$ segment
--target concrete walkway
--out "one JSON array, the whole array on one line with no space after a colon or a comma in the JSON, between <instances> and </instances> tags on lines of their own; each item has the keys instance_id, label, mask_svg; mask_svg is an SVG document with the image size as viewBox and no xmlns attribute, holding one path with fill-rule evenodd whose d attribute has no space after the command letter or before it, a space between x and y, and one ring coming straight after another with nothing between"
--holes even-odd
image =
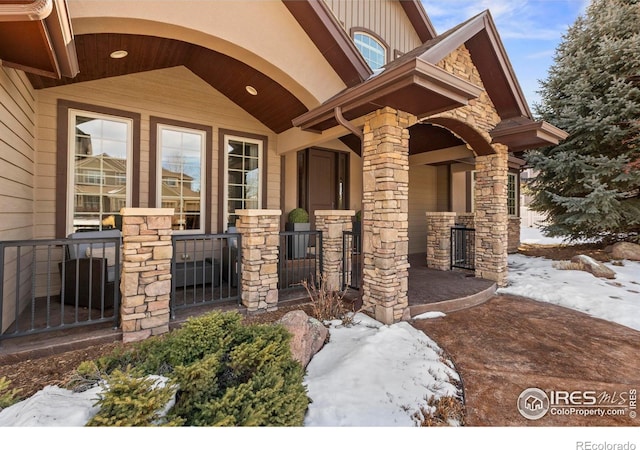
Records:
<instances>
[{"instance_id":1,"label":"concrete walkway","mask_svg":"<svg viewBox=\"0 0 640 450\"><path fill-rule=\"evenodd\" d=\"M513 296L496 295L487 302L469 309L449 313L443 318L411 321L413 325L438 342L453 360L463 380L468 426L640 426L640 418L632 417L640 411L640 405L633 407L631 399L640 389L640 332L568 309L553 305ZM562 408L551 408L541 419L531 420L522 416L517 408L518 398L524 389L538 388L548 393L552 391L578 392L573 395L576 404L581 397L587 409L575 404ZM571 406L594 415L599 410L604 411L604 416L593 415L581 416L570 410ZM624 411L622 416L612 416L610 412L615 409ZM592 396L597 396L597 406L588 405ZM571 413L562 416L558 412Z\"/></svg>"}]
</instances>

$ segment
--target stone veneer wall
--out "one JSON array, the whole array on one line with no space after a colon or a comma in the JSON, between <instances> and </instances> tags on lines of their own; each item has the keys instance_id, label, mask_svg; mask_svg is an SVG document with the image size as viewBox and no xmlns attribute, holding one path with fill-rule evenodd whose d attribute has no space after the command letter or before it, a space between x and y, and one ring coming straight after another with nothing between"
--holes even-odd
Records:
<instances>
[{"instance_id":1,"label":"stone veneer wall","mask_svg":"<svg viewBox=\"0 0 640 450\"><path fill-rule=\"evenodd\" d=\"M473 213L465 213L463 214L459 214L456 216L455 223L464 227L474 229L475 227L475 214Z\"/></svg>"},{"instance_id":2,"label":"stone veneer wall","mask_svg":"<svg viewBox=\"0 0 640 450\"><path fill-rule=\"evenodd\" d=\"M235 214L239 217L236 223L237 230L241 235L242 261L241 279L242 291L242 302L249 312L256 312L262 310L272 311L277 309L278 299L278 268L279 246L279 234L281 210L236 210Z\"/></svg>"},{"instance_id":3,"label":"stone veneer wall","mask_svg":"<svg viewBox=\"0 0 640 450\"><path fill-rule=\"evenodd\" d=\"M490 144L496 154L480 155L476 152L476 188L474 194L476 215L475 219L476 255L476 276L496 281L499 286L506 284L507 270L507 247L508 235L507 192L508 148L500 144ZM489 133L502 121L485 89L477 99L470 100L468 105L433 116L453 119L470 127L488 144L493 141ZM468 49L463 45L439 62L438 66L451 73L484 88L480 75L472 60Z\"/></svg>"},{"instance_id":4,"label":"stone veneer wall","mask_svg":"<svg viewBox=\"0 0 640 450\"><path fill-rule=\"evenodd\" d=\"M315 210L315 228L323 233L322 243L323 251L323 271L325 286L332 291L342 290L341 279L343 259L343 233L346 231L351 231L353 227L353 218L356 212L352 210ZM349 264L349 261L344 261L345 264Z\"/></svg>"},{"instance_id":5,"label":"stone veneer wall","mask_svg":"<svg viewBox=\"0 0 640 450\"><path fill-rule=\"evenodd\" d=\"M456 212L426 212L427 232L427 267L438 270L446 271L450 270L451 260L451 229L454 225L456 221Z\"/></svg>"},{"instance_id":6,"label":"stone veneer wall","mask_svg":"<svg viewBox=\"0 0 640 450\"><path fill-rule=\"evenodd\" d=\"M517 253L520 243L521 218L519 217L510 216L508 220L508 253Z\"/></svg>"},{"instance_id":7,"label":"stone veneer wall","mask_svg":"<svg viewBox=\"0 0 640 450\"><path fill-rule=\"evenodd\" d=\"M171 261L173 253L171 219L174 213L173 209L125 208L120 211L123 218L123 264L121 278L121 320L124 342L140 341L154 335L162 334L169 331L171 279Z\"/></svg>"},{"instance_id":8,"label":"stone veneer wall","mask_svg":"<svg viewBox=\"0 0 640 450\"><path fill-rule=\"evenodd\" d=\"M457 119L466 124L472 127L482 135L488 143L492 142L492 138L489 134L501 120L494 105L485 89L478 98L470 100L468 105L436 115L435 117L445 117ZM484 85L480 76L479 72L473 63L471 56L467 48L463 45L442 60L437 65L446 71L474 84L484 89Z\"/></svg>"},{"instance_id":9,"label":"stone veneer wall","mask_svg":"<svg viewBox=\"0 0 640 450\"><path fill-rule=\"evenodd\" d=\"M476 181L474 194L475 200L476 277L497 281L498 286L506 285L507 268L508 215L507 210L507 148L499 143L492 146L499 152L493 155L481 156L476 157Z\"/></svg>"},{"instance_id":10,"label":"stone veneer wall","mask_svg":"<svg viewBox=\"0 0 640 450\"><path fill-rule=\"evenodd\" d=\"M363 303L365 308L372 309L377 320L389 324L402 320L408 313L408 180L409 170L408 159L409 127L416 122L415 116L386 107L368 115L365 119L363 150L363 197L362 201L363 219Z\"/></svg>"}]
</instances>

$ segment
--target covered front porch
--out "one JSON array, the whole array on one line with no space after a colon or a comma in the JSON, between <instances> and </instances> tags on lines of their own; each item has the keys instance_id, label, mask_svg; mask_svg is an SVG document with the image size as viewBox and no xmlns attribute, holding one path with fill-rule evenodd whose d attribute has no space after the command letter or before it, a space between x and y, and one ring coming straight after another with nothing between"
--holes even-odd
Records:
<instances>
[{"instance_id":1,"label":"covered front porch","mask_svg":"<svg viewBox=\"0 0 640 450\"><path fill-rule=\"evenodd\" d=\"M430 311L437 311L446 313L471 307L484 302L494 295L496 287L495 282L474 277L472 273L464 270L444 271L429 269L426 264L426 254L412 254L410 259L408 298L411 317ZM0 361L24 358L34 358L59 352L78 349L91 345L121 341L124 332L111 321L84 326L65 328L60 330L23 336L0 341ZM19 321L24 323L31 322L39 326L48 323L73 323L79 319L73 308L61 308L61 302L53 301L49 310L42 308L35 309L35 314L26 309L20 316ZM249 314L248 310L236 300L227 300L209 304L178 309L169 322L169 328L175 328L190 317L215 310L228 311L237 311L243 314ZM285 291L280 297L278 308L285 309L309 306L310 300L303 289ZM358 289L346 288L344 300L358 308L360 295ZM179 297L185 295L190 296L195 287L177 288L176 292ZM91 310L84 308L79 311L80 319L89 315ZM203 285L202 289L213 289L213 285Z\"/></svg>"}]
</instances>

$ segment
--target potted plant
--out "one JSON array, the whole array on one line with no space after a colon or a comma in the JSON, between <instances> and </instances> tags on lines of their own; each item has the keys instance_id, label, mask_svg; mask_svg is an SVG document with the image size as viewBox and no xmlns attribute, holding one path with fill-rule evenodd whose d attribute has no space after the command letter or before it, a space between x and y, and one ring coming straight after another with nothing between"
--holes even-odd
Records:
<instances>
[{"instance_id":1,"label":"potted plant","mask_svg":"<svg viewBox=\"0 0 640 450\"><path fill-rule=\"evenodd\" d=\"M310 231L309 213L305 209L301 208L295 208L288 213L288 220L285 226L287 231L300 232L298 231L306 232ZM299 234L288 236L288 240L289 257L293 259L300 259L306 257L309 240L309 233L301 233Z\"/></svg>"}]
</instances>

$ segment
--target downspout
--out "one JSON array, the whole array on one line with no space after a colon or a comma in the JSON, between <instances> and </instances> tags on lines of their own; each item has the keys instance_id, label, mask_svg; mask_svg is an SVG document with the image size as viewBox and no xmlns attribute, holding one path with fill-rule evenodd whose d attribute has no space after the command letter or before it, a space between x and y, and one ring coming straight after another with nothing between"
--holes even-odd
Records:
<instances>
[{"instance_id":1,"label":"downspout","mask_svg":"<svg viewBox=\"0 0 640 450\"><path fill-rule=\"evenodd\" d=\"M344 118L342 113L342 109L339 105L334 108L334 114L337 122L359 138L362 144L363 140L363 131L356 127Z\"/></svg>"}]
</instances>

